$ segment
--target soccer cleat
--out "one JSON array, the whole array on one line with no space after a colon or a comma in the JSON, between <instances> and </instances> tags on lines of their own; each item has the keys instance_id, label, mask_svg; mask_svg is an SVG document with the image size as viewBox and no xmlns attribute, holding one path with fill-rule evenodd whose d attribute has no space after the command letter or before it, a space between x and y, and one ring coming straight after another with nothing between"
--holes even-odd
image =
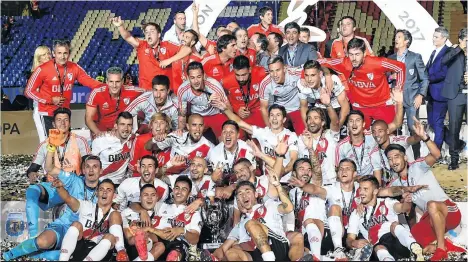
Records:
<instances>
[{"instance_id":1,"label":"soccer cleat","mask_svg":"<svg viewBox=\"0 0 468 262\"><path fill-rule=\"evenodd\" d=\"M445 241L445 245L447 253L448 252L456 252L463 253L467 252L467 250L461 247L454 244L450 239L446 238Z\"/></svg>"},{"instance_id":2,"label":"soccer cleat","mask_svg":"<svg viewBox=\"0 0 468 262\"><path fill-rule=\"evenodd\" d=\"M448 258L448 256L447 251L444 250L440 248L437 248L435 252L431 258L430 257L430 261L440 261Z\"/></svg>"},{"instance_id":3,"label":"soccer cleat","mask_svg":"<svg viewBox=\"0 0 468 262\"><path fill-rule=\"evenodd\" d=\"M423 249L420 244L419 244L415 242L410 245L410 250L412 255L412 259L416 261L425 261L423 254Z\"/></svg>"},{"instance_id":4,"label":"soccer cleat","mask_svg":"<svg viewBox=\"0 0 468 262\"><path fill-rule=\"evenodd\" d=\"M137 250L139 257L144 261L146 261L148 258L147 242L146 240L144 231L140 230L138 230L135 234L135 246Z\"/></svg>"},{"instance_id":5,"label":"soccer cleat","mask_svg":"<svg viewBox=\"0 0 468 262\"><path fill-rule=\"evenodd\" d=\"M334 251L332 255L334 257L335 261L348 261L348 257L346 255L344 251L345 249L342 247L337 247Z\"/></svg>"},{"instance_id":6,"label":"soccer cleat","mask_svg":"<svg viewBox=\"0 0 468 262\"><path fill-rule=\"evenodd\" d=\"M374 247L370 244L367 244L367 245L361 248L356 250L353 261L354 260L357 261L369 261L370 258L372 254L373 248Z\"/></svg>"},{"instance_id":7,"label":"soccer cleat","mask_svg":"<svg viewBox=\"0 0 468 262\"><path fill-rule=\"evenodd\" d=\"M219 261L212 253L207 250L201 250L200 253L200 261Z\"/></svg>"},{"instance_id":8,"label":"soccer cleat","mask_svg":"<svg viewBox=\"0 0 468 262\"><path fill-rule=\"evenodd\" d=\"M125 250L123 249L119 251L118 252L116 256L116 261L130 261L129 257Z\"/></svg>"},{"instance_id":9,"label":"soccer cleat","mask_svg":"<svg viewBox=\"0 0 468 262\"><path fill-rule=\"evenodd\" d=\"M166 261L180 261L181 259L180 254L178 250L172 250L172 252L171 250L167 256Z\"/></svg>"}]
</instances>

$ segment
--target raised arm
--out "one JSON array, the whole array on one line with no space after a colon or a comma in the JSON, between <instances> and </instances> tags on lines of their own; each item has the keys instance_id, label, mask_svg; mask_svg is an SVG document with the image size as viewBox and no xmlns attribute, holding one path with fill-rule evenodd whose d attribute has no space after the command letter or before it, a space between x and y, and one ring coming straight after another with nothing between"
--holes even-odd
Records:
<instances>
[{"instance_id":1,"label":"raised arm","mask_svg":"<svg viewBox=\"0 0 468 262\"><path fill-rule=\"evenodd\" d=\"M80 206L80 202L75 198L69 194L67 190L63 187L63 184L61 180L60 179L56 179L53 181L53 185L56 189L59 195L62 199L73 212L78 212Z\"/></svg>"},{"instance_id":2,"label":"raised arm","mask_svg":"<svg viewBox=\"0 0 468 262\"><path fill-rule=\"evenodd\" d=\"M413 127L415 134L419 136L423 142L425 142L429 150L429 154L425 157L425 161L428 166L433 166L436 162L441 156L441 154L440 150L434 142L430 138L427 134L424 129L424 127L416 117L413 117L414 123Z\"/></svg>"},{"instance_id":3,"label":"raised arm","mask_svg":"<svg viewBox=\"0 0 468 262\"><path fill-rule=\"evenodd\" d=\"M264 122L266 126L269 126L268 107L269 103L268 100L266 100L260 99L260 108L262 117Z\"/></svg>"},{"instance_id":4,"label":"raised arm","mask_svg":"<svg viewBox=\"0 0 468 262\"><path fill-rule=\"evenodd\" d=\"M199 28L198 20L199 4L196 4L195 0L192 5L193 16L192 29L196 32L198 33L199 42L200 42L202 46L206 48L208 41L206 37L202 34L200 33Z\"/></svg>"},{"instance_id":5,"label":"raised arm","mask_svg":"<svg viewBox=\"0 0 468 262\"><path fill-rule=\"evenodd\" d=\"M331 100L329 91L324 88L323 87L320 91L320 97L321 103L325 105L326 107L327 113L330 119L330 129L334 132L339 132L341 127L340 122L341 122L335 110L332 106L331 104ZM349 106L348 104L347 110L349 113ZM343 91L340 95L345 95ZM343 111L343 107L341 110Z\"/></svg>"},{"instance_id":6,"label":"raised arm","mask_svg":"<svg viewBox=\"0 0 468 262\"><path fill-rule=\"evenodd\" d=\"M124 28L123 21L120 16L118 17L116 17L112 18L112 22L115 27L118 27L119 32L122 37L124 40L135 48L137 48L139 45L139 41L131 35L131 33Z\"/></svg>"},{"instance_id":7,"label":"raised arm","mask_svg":"<svg viewBox=\"0 0 468 262\"><path fill-rule=\"evenodd\" d=\"M281 203L278 207L278 212L282 214L287 214L293 211L294 209L293 205L287 193L283 190L282 186L279 181L279 177L277 173L273 170L271 170L268 175L269 181L271 186L272 186L277 190L279 199ZM278 159L282 162L283 159L279 157Z\"/></svg>"},{"instance_id":8,"label":"raised arm","mask_svg":"<svg viewBox=\"0 0 468 262\"><path fill-rule=\"evenodd\" d=\"M244 121L238 116L233 112L229 104L225 102L224 103L218 95L218 97L212 96L211 99L211 105L223 111L226 116L231 120L235 121L239 126L241 128L245 131L250 134L252 134L253 130L252 126Z\"/></svg>"}]
</instances>

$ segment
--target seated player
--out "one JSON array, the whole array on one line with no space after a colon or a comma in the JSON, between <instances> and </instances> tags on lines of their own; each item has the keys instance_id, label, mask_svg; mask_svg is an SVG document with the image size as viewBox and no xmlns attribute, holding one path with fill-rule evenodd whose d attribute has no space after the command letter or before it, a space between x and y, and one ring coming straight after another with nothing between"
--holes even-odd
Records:
<instances>
[{"instance_id":1,"label":"seated player","mask_svg":"<svg viewBox=\"0 0 468 262\"><path fill-rule=\"evenodd\" d=\"M127 207L128 203L133 202L140 202L140 188L146 184L151 184L156 188L158 195L158 202L164 202L167 198L169 194L169 190L167 184L155 177L158 168L158 164L156 158L150 155L145 155L140 159L138 171L141 177L133 177L125 179L122 183L117 190L117 194L113 201L114 203L113 207L117 210L123 211Z\"/></svg>"},{"instance_id":2,"label":"seated player","mask_svg":"<svg viewBox=\"0 0 468 262\"><path fill-rule=\"evenodd\" d=\"M421 245L417 243L408 229L399 224L398 214L411 210L411 203L401 203L396 200L389 198L378 198L380 185L378 180L372 175L368 175L361 178L359 184L361 204L364 206L364 215L359 214L355 209L350 216L346 242L348 247L354 249L358 249L363 248L358 260L367 261L371 254L366 247L372 244L375 255L380 261L393 261L405 258L409 258L414 261L424 261L423 252ZM357 239L360 232L365 239Z\"/></svg>"},{"instance_id":3,"label":"seated player","mask_svg":"<svg viewBox=\"0 0 468 262\"><path fill-rule=\"evenodd\" d=\"M437 146L424 131L424 127L419 121L415 120L414 131L428 147L429 153L426 157L418 159L412 163L408 163L405 147L395 144L391 144L385 149L385 154L388 158L391 169L399 175L390 184L394 186L415 185L428 185L429 187L417 193L403 195L406 202L414 202L424 213L420 220L411 228L411 232L417 241L429 252L435 251L430 261L436 261L448 258L447 252L466 252L466 250L453 244L450 240L444 237L446 232L457 227L460 223L461 219L461 213L457 206L446 194L430 169L440 157L440 151ZM430 244L435 240L437 240L436 248Z\"/></svg>"},{"instance_id":4,"label":"seated player","mask_svg":"<svg viewBox=\"0 0 468 262\"><path fill-rule=\"evenodd\" d=\"M75 261L94 261L109 260L113 255L114 246L117 251L117 261L129 261L128 256L125 250L122 226L121 213L112 208L112 200L114 196L115 186L111 179L105 179L99 183L97 196L98 200L97 203L84 200L79 200L71 196L64 188L60 179L56 179L53 184L57 189L57 191L71 210L79 217L78 221L72 223L72 224L65 234L60 253L60 261L67 261L71 259Z\"/></svg>"}]
</instances>

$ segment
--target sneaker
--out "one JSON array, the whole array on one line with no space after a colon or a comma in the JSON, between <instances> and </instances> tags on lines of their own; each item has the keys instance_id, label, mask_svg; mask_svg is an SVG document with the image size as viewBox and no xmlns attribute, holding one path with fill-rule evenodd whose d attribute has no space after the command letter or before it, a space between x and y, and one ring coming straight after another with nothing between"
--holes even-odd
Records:
<instances>
[{"instance_id":1,"label":"sneaker","mask_svg":"<svg viewBox=\"0 0 468 262\"><path fill-rule=\"evenodd\" d=\"M207 250L201 250L200 253L200 261L219 261L212 253Z\"/></svg>"},{"instance_id":2,"label":"sneaker","mask_svg":"<svg viewBox=\"0 0 468 262\"><path fill-rule=\"evenodd\" d=\"M124 249L119 251L118 252L116 256L116 260L119 261L130 261L129 257L128 256L128 255Z\"/></svg>"},{"instance_id":3,"label":"sneaker","mask_svg":"<svg viewBox=\"0 0 468 262\"><path fill-rule=\"evenodd\" d=\"M147 243L144 232L145 231L139 230L135 233L135 246L137 250L139 257L144 261L146 261L148 258L148 252Z\"/></svg>"},{"instance_id":4,"label":"sneaker","mask_svg":"<svg viewBox=\"0 0 468 262\"><path fill-rule=\"evenodd\" d=\"M361 248L356 250L353 259L355 261L369 261L370 258L372 254L373 248L374 247L370 244L367 244L367 245Z\"/></svg>"},{"instance_id":5,"label":"sneaker","mask_svg":"<svg viewBox=\"0 0 468 262\"><path fill-rule=\"evenodd\" d=\"M344 253L345 249L342 247L337 247L334 251L332 255L334 257L335 261L348 261L348 258L345 252Z\"/></svg>"},{"instance_id":6,"label":"sneaker","mask_svg":"<svg viewBox=\"0 0 468 262\"><path fill-rule=\"evenodd\" d=\"M423 249L420 244L419 244L415 242L410 245L410 250L412 255L412 259L416 261L425 261L423 254Z\"/></svg>"},{"instance_id":7,"label":"sneaker","mask_svg":"<svg viewBox=\"0 0 468 262\"><path fill-rule=\"evenodd\" d=\"M440 248L437 248L435 252L431 258L430 257L430 261L440 261L448 258L448 256L447 251L444 250Z\"/></svg>"},{"instance_id":8,"label":"sneaker","mask_svg":"<svg viewBox=\"0 0 468 262\"><path fill-rule=\"evenodd\" d=\"M296 261L320 261L320 259L316 257L316 256L309 253L305 255L301 258Z\"/></svg>"},{"instance_id":9,"label":"sneaker","mask_svg":"<svg viewBox=\"0 0 468 262\"><path fill-rule=\"evenodd\" d=\"M181 259L181 255L178 250L172 250L172 252L171 250L167 256L166 261L180 261Z\"/></svg>"},{"instance_id":10,"label":"sneaker","mask_svg":"<svg viewBox=\"0 0 468 262\"><path fill-rule=\"evenodd\" d=\"M445 245L447 253L448 252L455 252L464 253L468 251L462 247L459 246L454 244L450 239L446 238L445 241Z\"/></svg>"}]
</instances>

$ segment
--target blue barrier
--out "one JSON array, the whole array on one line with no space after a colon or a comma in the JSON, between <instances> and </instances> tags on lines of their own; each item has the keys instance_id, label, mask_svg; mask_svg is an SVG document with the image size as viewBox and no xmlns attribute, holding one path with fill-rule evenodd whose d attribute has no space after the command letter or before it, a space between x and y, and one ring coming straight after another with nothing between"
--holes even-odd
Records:
<instances>
[{"instance_id":1,"label":"blue barrier","mask_svg":"<svg viewBox=\"0 0 468 262\"><path fill-rule=\"evenodd\" d=\"M82 86L79 86L75 85L72 90L73 91L73 95L71 103L76 104L82 104L86 103L90 94L91 90L90 88ZM16 96L19 95L23 95L24 89L23 87L17 87L15 88L3 88L3 92L7 95L10 101L13 102Z\"/></svg>"}]
</instances>

